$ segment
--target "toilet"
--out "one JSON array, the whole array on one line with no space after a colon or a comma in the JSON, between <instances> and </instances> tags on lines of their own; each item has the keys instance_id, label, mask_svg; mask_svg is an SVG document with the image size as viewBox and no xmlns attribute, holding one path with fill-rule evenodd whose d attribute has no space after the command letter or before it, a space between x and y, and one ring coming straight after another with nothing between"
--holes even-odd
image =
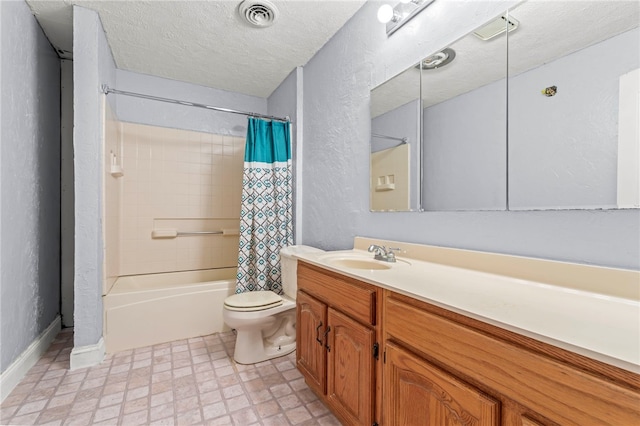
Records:
<instances>
[{"instance_id":1,"label":"toilet","mask_svg":"<svg viewBox=\"0 0 640 426\"><path fill-rule=\"evenodd\" d=\"M295 350L296 345L295 338L297 275L297 259L293 256L297 253L311 253L324 251L313 247L298 245L281 248L280 255L282 283L284 295L279 295L271 291L256 291L237 294L227 297L224 302L223 317L225 323L231 328L236 330L236 340L234 356L234 360L241 364L253 364L289 354Z\"/></svg>"}]
</instances>

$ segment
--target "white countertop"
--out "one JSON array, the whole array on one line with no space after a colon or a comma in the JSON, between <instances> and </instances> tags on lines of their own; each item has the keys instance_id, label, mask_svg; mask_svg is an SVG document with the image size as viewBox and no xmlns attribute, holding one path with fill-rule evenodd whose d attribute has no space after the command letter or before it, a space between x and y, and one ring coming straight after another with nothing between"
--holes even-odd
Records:
<instances>
[{"instance_id":1,"label":"white countertop","mask_svg":"<svg viewBox=\"0 0 640 426\"><path fill-rule=\"evenodd\" d=\"M390 264L390 269L380 270L358 269L334 266L327 258L350 257L373 259L373 255L364 250L352 250L316 253L294 253L295 257L317 266L427 302L453 311L630 371L640 373L640 301L593 292L473 270L450 266L398 256L398 262Z\"/></svg>"}]
</instances>

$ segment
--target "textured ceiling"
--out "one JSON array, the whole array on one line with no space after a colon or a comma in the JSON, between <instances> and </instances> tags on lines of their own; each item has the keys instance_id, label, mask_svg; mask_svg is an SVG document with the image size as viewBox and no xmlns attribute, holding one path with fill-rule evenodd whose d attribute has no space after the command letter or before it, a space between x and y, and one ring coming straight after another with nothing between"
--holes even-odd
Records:
<instances>
[{"instance_id":1,"label":"textured ceiling","mask_svg":"<svg viewBox=\"0 0 640 426\"><path fill-rule=\"evenodd\" d=\"M254 28L240 19L237 8L241 0L175 1L130 1L27 0L34 14L61 57L70 57L72 53L72 4L98 11L118 68L261 97L268 97L296 66L304 65L353 15L363 5L365 0L270 0L278 9L278 19L272 27Z\"/></svg>"},{"instance_id":2,"label":"textured ceiling","mask_svg":"<svg viewBox=\"0 0 640 426\"><path fill-rule=\"evenodd\" d=\"M560 1L529 0L512 9L511 15L521 23L517 29L509 33L509 75L513 76L622 33L640 25L640 2L634 0ZM456 52L456 57L452 62L438 69L423 71L423 106L428 107L495 81L505 78L507 73L506 38L503 34L489 41L482 41L472 33L450 45ZM420 71L412 68L375 88L372 94L372 116L375 117L418 98L420 91ZM640 54L639 52L620 52L620 54ZM424 52L427 56L435 52Z\"/></svg>"}]
</instances>

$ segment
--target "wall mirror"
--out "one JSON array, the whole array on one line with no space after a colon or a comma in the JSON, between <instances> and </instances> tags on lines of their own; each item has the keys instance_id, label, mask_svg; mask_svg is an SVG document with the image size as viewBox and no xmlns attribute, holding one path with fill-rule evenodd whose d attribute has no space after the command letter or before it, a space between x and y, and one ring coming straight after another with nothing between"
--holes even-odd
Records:
<instances>
[{"instance_id":1,"label":"wall mirror","mask_svg":"<svg viewBox=\"0 0 640 426\"><path fill-rule=\"evenodd\" d=\"M527 1L483 25L449 46L427 57L420 63L371 91L372 137L371 209L375 211L424 210L478 210L607 209L640 207L640 3L634 0L606 1ZM395 148L395 158L406 159L408 172L396 173L372 169L387 150ZM402 180L398 176L405 176L410 185L398 204L380 203L375 193L389 199ZM408 139L407 146L386 136Z\"/></svg>"},{"instance_id":2,"label":"wall mirror","mask_svg":"<svg viewBox=\"0 0 640 426\"><path fill-rule=\"evenodd\" d=\"M640 20L640 4L636 1L567 1L545 2L528 1L509 11L509 17L521 21L521 28L509 34L509 177L509 208L513 210L601 208L631 208L640 206L639 102L640 33L638 27Z\"/></svg>"},{"instance_id":3,"label":"wall mirror","mask_svg":"<svg viewBox=\"0 0 640 426\"><path fill-rule=\"evenodd\" d=\"M372 90L371 95L371 156L370 207L372 211L470 210L506 210L506 149L506 30L508 26L503 15L486 23L451 45L427 57L419 63Z\"/></svg>"},{"instance_id":4,"label":"wall mirror","mask_svg":"<svg viewBox=\"0 0 640 426\"><path fill-rule=\"evenodd\" d=\"M423 210L503 210L507 208L507 166L506 117L507 29L518 31L517 24L508 25L505 14L491 20L449 46L422 60L422 77L423 196Z\"/></svg>"},{"instance_id":5,"label":"wall mirror","mask_svg":"<svg viewBox=\"0 0 640 426\"><path fill-rule=\"evenodd\" d=\"M420 205L420 69L412 67L372 90L371 96L370 210L375 211L419 211Z\"/></svg>"}]
</instances>

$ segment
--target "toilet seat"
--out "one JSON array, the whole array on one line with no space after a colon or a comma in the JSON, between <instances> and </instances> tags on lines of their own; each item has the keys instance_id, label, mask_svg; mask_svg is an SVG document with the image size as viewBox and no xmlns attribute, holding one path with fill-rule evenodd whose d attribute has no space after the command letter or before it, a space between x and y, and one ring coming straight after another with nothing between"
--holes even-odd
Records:
<instances>
[{"instance_id":1,"label":"toilet seat","mask_svg":"<svg viewBox=\"0 0 640 426\"><path fill-rule=\"evenodd\" d=\"M230 296L225 299L224 305L226 309L234 311L256 311L265 310L279 306L283 304L283 300L281 296L271 291L251 291Z\"/></svg>"}]
</instances>

